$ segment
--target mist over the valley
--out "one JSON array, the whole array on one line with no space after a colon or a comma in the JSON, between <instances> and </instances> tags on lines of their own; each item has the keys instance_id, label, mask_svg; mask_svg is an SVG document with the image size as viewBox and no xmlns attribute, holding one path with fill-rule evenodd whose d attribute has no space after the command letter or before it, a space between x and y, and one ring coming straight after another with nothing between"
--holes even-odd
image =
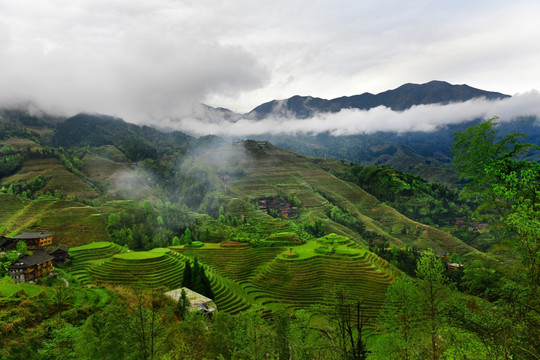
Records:
<instances>
[{"instance_id":1,"label":"mist over the valley","mask_svg":"<svg viewBox=\"0 0 540 360\"><path fill-rule=\"evenodd\" d=\"M476 119L486 119L498 116L500 122L507 122L522 116L529 116L540 117L540 93L534 90L529 92L498 100L488 100L484 98L473 99L468 101L443 105L439 104L417 105L403 111L396 111L384 106L379 106L368 110L350 109L344 109L335 113L319 113L306 119L299 119L293 114L279 107L284 103L278 102L270 116L261 120L256 120L247 115L229 119L217 116L215 109L207 109L205 113L200 106L199 111L195 116L187 116L174 119L169 118L153 122L155 126L179 130L198 136L208 134L243 137L267 134L278 135L316 135L322 133L329 133L333 136L367 134L382 131L388 131L401 133L415 131L430 132L450 124L462 123Z\"/></svg>"}]
</instances>

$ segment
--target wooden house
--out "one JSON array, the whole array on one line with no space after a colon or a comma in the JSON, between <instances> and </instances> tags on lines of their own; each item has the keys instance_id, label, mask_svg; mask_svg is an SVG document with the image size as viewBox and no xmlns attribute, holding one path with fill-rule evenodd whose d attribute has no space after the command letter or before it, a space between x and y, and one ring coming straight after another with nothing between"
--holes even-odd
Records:
<instances>
[{"instance_id":1,"label":"wooden house","mask_svg":"<svg viewBox=\"0 0 540 360\"><path fill-rule=\"evenodd\" d=\"M53 235L48 233L40 232L24 232L14 237L15 241L20 241L18 240L24 241L27 245L28 250L35 250L47 246L52 245Z\"/></svg>"},{"instance_id":2,"label":"wooden house","mask_svg":"<svg viewBox=\"0 0 540 360\"><path fill-rule=\"evenodd\" d=\"M25 282L33 283L37 281L38 279L48 275L52 271L52 267L54 256L50 254L45 250L40 249L35 251L33 255L22 255L17 260L7 267L10 275L16 283Z\"/></svg>"},{"instance_id":3,"label":"wooden house","mask_svg":"<svg viewBox=\"0 0 540 360\"><path fill-rule=\"evenodd\" d=\"M437 256L442 259L445 260L447 259L447 252L443 250L444 251L438 251L436 252L436 256Z\"/></svg>"},{"instance_id":4,"label":"wooden house","mask_svg":"<svg viewBox=\"0 0 540 360\"><path fill-rule=\"evenodd\" d=\"M464 228L466 225L466 219L461 217L455 219L455 224L457 227L458 228Z\"/></svg>"},{"instance_id":5,"label":"wooden house","mask_svg":"<svg viewBox=\"0 0 540 360\"><path fill-rule=\"evenodd\" d=\"M68 260L68 256L69 248L65 246L59 246L59 247L49 253L54 257L54 263L63 263L67 261Z\"/></svg>"}]
</instances>

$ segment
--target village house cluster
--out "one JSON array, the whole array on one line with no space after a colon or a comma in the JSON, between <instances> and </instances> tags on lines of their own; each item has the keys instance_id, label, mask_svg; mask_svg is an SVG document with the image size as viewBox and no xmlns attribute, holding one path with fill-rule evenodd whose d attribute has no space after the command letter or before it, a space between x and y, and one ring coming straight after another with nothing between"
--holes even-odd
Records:
<instances>
[{"instance_id":1,"label":"village house cluster","mask_svg":"<svg viewBox=\"0 0 540 360\"><path fill-rule=\"evenodd\" d=\"M298 217L298 208L292 206L286 201L282 199L278 198L272 198L268 197L266 198L262 198L258 200L258 208L262 211L267 214L271 211L274 210L277 214L283 218L294 218Z\"/></svg>"},{"instance_id":2,"label":"village house cluster","mask_svg":"<svg viewBox=\"0 0 540 360\"><path fill-rule=\"evenodd\" d=\"M53 264L65 263L68 258L68 248L64 246L60 246L56 248L51 248L53 238L52 234L41 232L24 232L12 238L4 237L0 237L0 252L4 252L16 250L18 241L22 241L27 244L27 248L33 254L19 254L19 258L7 267L10 277L17 283L25 282L30 283L36 282L40 278L51 275L53 268Z\"/></svg>"}]
</instances>

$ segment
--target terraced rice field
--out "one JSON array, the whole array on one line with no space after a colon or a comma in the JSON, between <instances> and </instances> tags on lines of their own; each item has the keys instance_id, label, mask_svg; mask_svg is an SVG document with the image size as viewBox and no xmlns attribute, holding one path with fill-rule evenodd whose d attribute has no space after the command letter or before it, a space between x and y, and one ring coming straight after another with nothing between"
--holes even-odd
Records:
<instances>
[{"instance_id":1,"label":"terraced rice field","mask_svg":"<svg viewBox=\"0 0 540 360\"><path fill-rule=\"evenodd\" d=\"M331 256L316 256L301 260L288 260L281 258L277 258L252 280L252 286L247 287L246 291L258 302L264 305L283 303L294 309L304 308L312 305L324 303L329 295L329 290L335 285L340 284L345 285L352 295L363 299L365 304L368 308L368 315L376 316L385 296L386 289L393 281L393 276L388 272L382 271L371 262L369 256L357 257Z\"/></svg>"},{"instance_id":2,"label":"terraced rice field","mask_svg":"<svg viewBox=\"0 0 540 360\"><path fill-rule=\"evenodd\" d=\"M111 243L93 243L70 250L73 260L72 275L83 283L106 283L148 288L164 287L168 289L179 288L182 283L184 264L196 257L205 269L215 295L214 300L219 310L235 314L256 305L269 311L279 304L283 304L292 309L299 309L326 302L331 289L335 284L344 284L353 296L363 299L370 316L376 316L384 299L386 288L394 281L394 274L386 262L344 237L333 235L319 241L312 241L289 249L237 246L220 246L216 244L207 244L199 248L181 246L168 249L155 249L149 252L123 252L123 248ZM321 254L316 251L321 247L329 253ZM286 253L294 253L295 257L286 257Z\"/></svg>"},{"instance_id":3,"label":"terraced rice field","mask_svg":"<svg viewBox=\"0 0 540 360\"><path fill-rule=\"evenodd\" d=\"M354 297L362 298L370 316L376 317L384 299L386 289L394 280L394 275L387 263L371 253L360 248L350 241L337 241L334 254L324 255L316 253L315 249L325 245L316 241L291 248L298 256L290 259L283 255L287 250L283 248L250 248L243 247L233 248L210 246L205 248L189 249L181 247L173 249L180 257L189 258L197 257L199 261L208 271L216 297L215 301L220 311L237 312L256 304L271 310L276 304L284 304L292 309L299 309L326 302L332 287L337 284L344 284Z\"/></svg>"},{"instance_id":4,"label":"terraced rice field","mask_svg":"<svg viewBox=\"0 0 540 360\"><path fill-rule=\"evenodd\" d=\"M68 269L73 277L75 279L84 284L89 284L92 280L89 276L89 269L96 264L116 254L123 252L125 250L120 246L110 242L96 242L77 247L71 248L70 247L69 254L72 264Z\"/></svg>"},{"instance_id":5,"label":"terraced rice field","mask_svg":"<svg viewBox=\"0 0 540 360\"><path fill-rule=\"evenodd\" d=\"M15 174L5 178L0 182L3 184L26 182L37 176L42 176L48 179L44 188L42 189L45 194L48 191L60 190L66 195L71 195L86 198L94 198L99 195L86 183L81 179L67 170L58 159L51 158L45 159L33 159L26 161L20 171Z\"/></svg>"},{"instance_id":6,"label":"terraced rice field","mask_svg":"<svg viewBox=\"0 0 540 360\"><path fill-rule=\"evenodd\" d=\"M236 282L229 279L226 273L221 270L216 266L210 265L204 261L202 257L197 256L201 261L198 263L205 268L205 272L209 279L215 296L213 300L217 306L219 311L222 311L235 314L248 309L251 305L247 295L241 286ZM191 258L184 255L182 249L174 249L170 254L176 257L184 263ZM207 256L205 260L211 260L212 256ZM201 251L196 251L198 255Z\"/></svg>"},{"instance_id":7,"label":"terraced rice field","mask_svg":"<svg viewBox=\"0 0 540 360\"><path fill-rule=\"evenodd\" d=\"M242 282L250 278L256 269L263 264L272 260L285 250L282 248L263 248L241 247L233 247L211 248L204 247L195 251L185 248L180 248L176 250L180 253L185 254L189 252L194 254L197 258L211 268L215 272L234 281Z\"/></svg>"},{"instance_id":8,"label":"terraced rice field","mask_svg":"<svg viewBox=\"0 0 540 360\"><path fill-rule=\"evenodd\" d=\"M169 255L167 252L159 251L161 252L133 252L114 255L109 259L100 263L95 264L88 269L88 273L94 282L103 283L129 285L136 287L151 288L164 287L168 289L172 289L180 287L182 282L184 263L174 256Z\"/></svg>"}]
</instances>

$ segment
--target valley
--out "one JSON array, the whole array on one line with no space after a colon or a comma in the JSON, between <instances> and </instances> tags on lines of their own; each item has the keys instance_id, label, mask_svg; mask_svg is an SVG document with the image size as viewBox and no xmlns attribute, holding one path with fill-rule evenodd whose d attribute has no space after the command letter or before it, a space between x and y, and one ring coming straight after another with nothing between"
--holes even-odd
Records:
<instances>
[{"instance_id":1,"label":"valley","mask_svg":"<svg viewBox=\"0 0 540 360\"><path fill-rule=\"evenodd\" d=\"M474 331L455 322L474 316L491 316L501 310L495 304L505 301L503 283L512 284L513 272L531 268L513 253L515 237L478 213L479 198L460 197L456 188L429 182L421 177L389 167L308 156L282 148L266 140L227 140L216 137L194 138L178 132L166 133L147 127L139 127L111 117L84 114L52 122L37 118L29 126L15 119L4 122L0 145L1 160L0 195L0 234L4 244L23 232L53 233L53 245L47 251L69 246L69 262L55 265L52 277L44 276L35 284L14 284L7 269L19 255L8 247L0 261L0 321L8 326L3 333L3 355L43 348L18 340L16 333L27 331L37 338L58 341L60 334L43 335L48 319L59 329L80 335L101 317L132 331L136 317L151 311L162 326L177 335L179 327L204 323L205 330L242 331L231 324L237 322L251 331L267 331L270 340L279 335L274 321L284 318L313 349L321 349L321 359L331 355L345 307L349 316L346 325L351 333L374 337L368 343L376 354L390 347L391 328L407 317L400 312L409 311L425 341L428 330L420 325L428 312L427 286L432 286L442 306L437 304L436 315L444 325L444 335L477 336ZM181 304L170 299L165 292L186 287L210 292L218 311L215 319L201 318L180 308ZM522 179L536 176L535 163L523 158L515 163L529 170ZM511 228L527 240L537 228ZM47 316L31 319L31 306L38 306ZM487 360L500 345L490 343L482 356ZM137 344L136 339L117 332L114 338ZM388 155L401 157L404 164L410 159L400 150ZM501 199L520 189L512 187L497 196ZM195 341L185 351L203 351ZM178 345L167 344L169 351L178 351ZM528 312L523 321L537 321ZM210 342L220 335L206 333ZM123 314L124 320L115 320L114 314ZM447 351L461 348L453 342ZM103 347L95 345L94 352L101 353ZM422 305L416 312L412 310L419 301ZM385 144L374 150L385 152ZM92 338L104 340L94 331ZM70 344L81 346L75 337ZM24 244L11 244L23 250Z\"/></svg>"}]
</instances>

